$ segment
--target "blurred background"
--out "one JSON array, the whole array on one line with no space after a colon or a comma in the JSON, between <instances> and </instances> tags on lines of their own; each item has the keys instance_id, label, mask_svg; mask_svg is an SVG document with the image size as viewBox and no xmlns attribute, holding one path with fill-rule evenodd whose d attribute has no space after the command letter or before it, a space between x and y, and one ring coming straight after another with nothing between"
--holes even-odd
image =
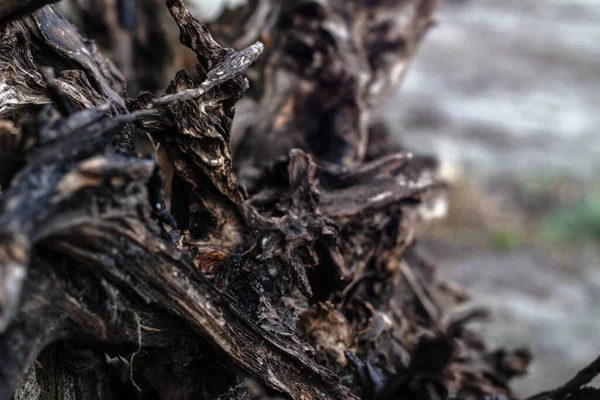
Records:
<instances>
[{"instance_id":1,"label":"blurred background","mask_svg":"<svg viewBox=\"0 0 600 400\"><path fill-rule=\"evenodd\" d=\"M600 172L600 114L598 110L600 99L600 0L485 0L469 1L447 0L442 3L438 26L427 36L401 90L382 108L380 116L407 146L421 152L434 152L441 160L445 177L451 184L450 212L447 219L427 232L425 247L438 265L441 276L457 281L471 292L475 303L489 306L494 312L494 321L480 327L492 345L516 346L530 343L536 356L530 374L515 383L516 394L527 395L561 384L600 353L600 187L597 177Z\"/></svg>"},{"instance_id":2,"label":"blurred background","mask_svg":"<svg viewBox=\"0 0 600 400\"><path fill-rule=\"evenodd\" d=\"M401 88L380 110L377 119L387 125L406 147L420 153L434 153L440 158L443 176L451 184L449 217L426 228L422 246L439 267L439 274L469 289L473 304L491 307L495 318L491 323L478 326L491 345L512 347L531 345L536 356L530 374L514 383L518 396L526 396L561 384L600 353L600 185L597 177L600 173L600 112L600 0L444 0L439 13L439 24L428 33ZM190 0L204 20L212 19L225 4L239 4L244 0ZM120 48L127 55L127 45Z\"/></svg>"}]
</instances>

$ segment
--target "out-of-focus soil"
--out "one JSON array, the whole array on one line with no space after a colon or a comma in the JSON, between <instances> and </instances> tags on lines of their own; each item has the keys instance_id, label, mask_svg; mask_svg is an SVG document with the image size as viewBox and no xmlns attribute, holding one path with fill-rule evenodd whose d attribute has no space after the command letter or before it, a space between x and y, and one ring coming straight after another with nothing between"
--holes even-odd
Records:
<instances>
[{"instance_id":1,"label":"out-of-focus soil","mask_svg":"<svg viewBox=\"0 0 600 400\"><path fill-rule=\"evenodd\" d=\"M583 238L583 242L571 242L569 238L583 231L584 224L599 233L600 216L592 202L586 203L589 210L578 211L585 199L597 192L597 177L600 170L600 114L597 109L600 99L600 2L585 0L498 0L456 1L447 0L442 7L438 24L425 40L401 90L384 106L381 116L406 146L420 152L433 152L442 159L444 173L453 184L449 219L424 235L430 238L424 245L438 263L441 276L457 281L471 291L474 304L488 305L494 311L495 321L480 328L492 344L509 346L532 345L536 355L530 375L516 382L515 389L519 395L526 395L561 384L600 353L600 237ZM563 222L552 216L560 210L569 210L581 220L582 229L572 223L561 241L547 241L548 230Z\"/></svg>"},{"instance_id":2,"label":"out-of-focus soil","mask_svg":"<svg viewBox=\"0 0 600 400\"><path fill-rule=\"evenodd\" d=\"M478 247L458 246L447 241L430 241L423 244L433 259L438 260L440 275L444 278L456 281L468 288L473 297L471 305L482 305L490 308L495 315L491 322L477 326L492 346L518 347L527 344L533 347L535 358L529 374L513 382L513 387L517 394L523 397L562 384L600 353L598 310L600 306L600 277L595 269L588 268L575 274L568 267L540 252L524 249L507 252ZM575 259L575 263L585 261Z\"/></svg>"},{"instance_id":3,"label":"out-of-focus soil","mask_svg":"<svg viewBox=\"0 0 600 400\"><path fill-rule=\"evenodd\" d=\"M600 101L600 45L600 2L591 0L443 0L438 23L425 39L402 88L384 107L383 118L394 127L405 142L417 150L437 152L443 159L459 162L476 177L502 174L533 175L546 174L550 170L591 177L600 171L600 135L596 134L600 123L598 108Z\"/></svg>"}]
</instances>

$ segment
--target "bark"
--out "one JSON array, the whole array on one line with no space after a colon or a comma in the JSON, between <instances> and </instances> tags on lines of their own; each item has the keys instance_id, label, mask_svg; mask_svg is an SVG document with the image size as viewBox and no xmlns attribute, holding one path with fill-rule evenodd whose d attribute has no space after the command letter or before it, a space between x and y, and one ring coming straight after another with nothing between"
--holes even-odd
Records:
<instances>
[{"instance_id":1,"label":"bark","mask_svg":"<svg viewBox=\"0 0 600 400\"><path fill-rule=\"evenodd\" d=\"M399 82L409 60L433 17L436 1L252 1L247 7L229 10L212 27L218 40L177 0L167 0L167 7L179 30L181 43L196 53L196 72L178 71L162 97L144 91L134 98L125 97L125 78L110 61L50 6L3 26L0 48L0 189L0 398L38 399L201 398L238 399L282 397L296 399L480 398L502 394L510 397L509 378L524 373L531 356L526 350L492 352L465 324L486 314L476 310L465 315L447 315L441 298L464 301L463 293L436 279L433 266L420 255L414 243L420 220L442 197L445 186L437 179L434 160L389 148L386 132L370 126L369 113ZM246 99L255 115L236 124L236 147L232 150L235 107L251 85ZM167 199L157 156L162 148L175 174ZM136 141L148 136L154 147L150 155L137 154ZM579 376L569 388L578 390L586 382ZM572 393L564 387L551 393Z\"/></svg>"}]
</instances>

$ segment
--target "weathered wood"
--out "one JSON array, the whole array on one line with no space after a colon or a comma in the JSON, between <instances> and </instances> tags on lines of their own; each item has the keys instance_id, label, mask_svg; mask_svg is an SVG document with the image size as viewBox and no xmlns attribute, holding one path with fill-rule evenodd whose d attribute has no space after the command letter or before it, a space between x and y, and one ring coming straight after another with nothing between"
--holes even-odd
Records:
<instances>
[{"instance_id":1,"label":"weathered wood","mask_svg":"<svg viewBox=\"0 0 600 400\"><path fill-rule=\"evenodd\" d=\"M49 387L57 398L115 399L129 397L250 399L255 398L332 399L445 398L451 395L475 399L498 394L511 395L507 382L513 376L524 373L531 356L527 351L488 351L480 337L463 326L471 319L483 317L479 311L449 319L439 297L442 291L431 264L420 255L414 243L423 209L441 199L444 189L431 158L396 151L383 130L369 124L370 111L398 84L421 37L434 20L435 0L386 1L252 1L246 7L228 11L212 27L218 40L187 10L182 0L167 0L167 8L180 31L180 41L197 55L196 73L178 72L162 97L147 92L125 99L124 78L107 59L49 6L3 27L0 57L0 159L5 166L0 175L0 399L8 398L41 349L46 350L18 389L19 396L36 400ZM164 198L164 184L156 157L157 148L164 149L175 175L169 200ZM245 100L256 114L233 127L235 107L251 84ZM155 153L144 156L135 152L135 141L150 136ZM465 297L445 290L445 295L458 303Z\"/></svg>"},{"instance_id":2,"label":"weathered wood","mask_svg":"<svg viewBox=\"0 0 600 400\"><path fill-rule=\"evenodd\" d=\"M437 0L388 1L353 1L337 0L319 1L313 0L291 1L262 0L250 2L250 6L224 13L222 17L210 26L220 40L235 48L241 48L259 39L266 43L265 53L249 72L252 88L247 106L251 109L251 116L236 127L235 166L241 180L245 182L256 174L255 169L268 165L283 154L296 147L305 149L323 161L355 165L363 161L367 151L371 110L396 89L403 77L422 37L434 21Z\"/></svg>"}]
</instances>

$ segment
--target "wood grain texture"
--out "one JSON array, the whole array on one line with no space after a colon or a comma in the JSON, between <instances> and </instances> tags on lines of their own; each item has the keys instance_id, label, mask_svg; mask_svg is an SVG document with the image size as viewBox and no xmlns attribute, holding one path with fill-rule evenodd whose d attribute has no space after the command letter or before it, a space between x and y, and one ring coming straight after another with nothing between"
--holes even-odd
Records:
<instances>
[{"instance_id":1,"label":"wood grain texture","mask_svg":"<svg viewBox=\"0 0 600 400\"><path fill-rule=\"evenodd\" d=\"M369 112L396 86L421 37L433 20L435 1L252 1L244 8L227 11L210 29L199 22L180 0L169 0L166 7L180 32L181 43L196 55L196 71L178 71L163 96L146 92L126 99L123 77L109 60L50 7L3 27L0 51L0 118L0 152L13 156L0 177L0 399L9 398L15 390L21 399L44 399L47 392L60 399L176 398L181 399L335 399L446 398L485 399L493 395L511 396L508 379L524 373L532 355L526 350L489 350L481 338L464 324L485 314L448 315L444 304L463 302L465 293L451 290L437 279L434 266L419 253L415 243L424 207L442 198L446 186L438 179L434 159L400 151L389 143L386 132L369 125ZM238 145L232 150L233 124L237 103L246 95L256 105L255 119L245 120ZM168 211L165 206L164 185L156 155L163 148L174 173ZM150 155L137 154L135 141L149 136L154 147Z\"/></svg>"}]
</instances>

